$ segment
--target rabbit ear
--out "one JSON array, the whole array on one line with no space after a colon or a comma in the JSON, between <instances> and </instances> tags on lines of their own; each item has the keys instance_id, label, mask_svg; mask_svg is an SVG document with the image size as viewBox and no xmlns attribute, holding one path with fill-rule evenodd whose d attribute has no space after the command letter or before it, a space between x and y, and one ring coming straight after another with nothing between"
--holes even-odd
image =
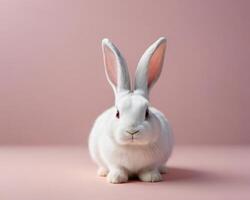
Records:
<instances>
[{"instance_id":1,"label":"rabbit ear","mask_svg":"<svg viewBox=\"0 0 250 200\"><path fill-rule=\"evenodd\" d=\"M164 60L165 51L166 47L166 39L163 37L161 37L148 48L143 55L140 60L137 67L135 79L135 91L139 91L143 95L148 98L149 92L149 91L153 85L158 79L161 73Z\"/></svg>"},{"instance_id":2,"label":"rabbit ear","mask_svg":"<svg viewBox=\"0 0 250 200\"><path fill-rule=\"evenodd\" d=\"M107 39L103 39L102 42L103 60L104 58L105 71L107 78L115 93L116 94L125 91L129 91L131 90L130 81L129 75L126 62L119 51L112 42L111 42Z\"/></svg>"}]
</instances>

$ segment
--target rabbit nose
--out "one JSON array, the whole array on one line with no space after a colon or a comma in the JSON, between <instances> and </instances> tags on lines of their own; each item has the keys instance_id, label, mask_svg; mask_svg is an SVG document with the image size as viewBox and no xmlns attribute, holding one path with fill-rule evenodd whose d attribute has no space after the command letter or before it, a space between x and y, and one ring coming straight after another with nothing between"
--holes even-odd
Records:
<instances>
[{"instance_id":1,"label":"rabbit nose","mask_svg":"<svg viewBox=\"0 0 250 200\"><path fill-rule=\"evenodd\" d=\"M135 134L139 132L139 130L127 130L126 132L133 136Z\"/></svg>"}]
</instances>

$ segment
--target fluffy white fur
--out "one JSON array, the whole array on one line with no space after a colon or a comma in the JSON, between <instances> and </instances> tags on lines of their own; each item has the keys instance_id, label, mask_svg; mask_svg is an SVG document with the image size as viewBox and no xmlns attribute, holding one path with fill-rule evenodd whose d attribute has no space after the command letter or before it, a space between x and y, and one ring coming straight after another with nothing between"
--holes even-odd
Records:
<instances>
[{"instance_id":1,"label":"fluffy white fur","mask_svg":"<svg viewBox=\"0 0 250 200\"><path fill-rule=\"evenodd\" d=\"M104 39L102 43L105 67L106 76L114 91L115 95L115 105L100 115L95 122L89 138L89 150L92 158L97 164L99 168L97 172L99 176L106 176L109 183L120 183L127 182L130 176L137 176L142 181L153 182L162 181L161 173L165 173L166 169L165 164L171 153L173 146L173 139L171 129L167 120L161 112L149 105L149 91L160 75L164 58L166 43L166 38L159 38L156 42L151 45L146 51L139 62L137 69L135 81L135 87L133 91L131 89L130 81L126 63L118 49L107 39Z\"/></svg>"}]
</instances>

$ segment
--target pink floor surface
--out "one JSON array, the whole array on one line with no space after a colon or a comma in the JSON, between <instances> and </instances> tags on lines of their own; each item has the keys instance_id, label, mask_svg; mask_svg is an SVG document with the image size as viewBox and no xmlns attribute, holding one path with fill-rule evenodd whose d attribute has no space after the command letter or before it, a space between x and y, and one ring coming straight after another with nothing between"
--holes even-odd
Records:
<instances>
[{"instance_id":1,"label":"pink floor surface","mask_svg":"<svg viewBox=\"0 0 250 200\"><path fill-rule=\"evenodd\" d=\"M28 147L2 146L0 149L0 200L60 200L119 199L141 199L145 200L150 199L167 199L171 200L180 199L204 200L209 199L231 199L250 200L250 147L234 146L178 146L176 147L169 163L169 171L164 177L165 181L157 183L145 183L134 180L130 183L115 185L107 183L105 178L96 177L96 167L91 161L88 155L87 149L83 147L58 146L50 147Z\"/></svg>"}]
</instances>

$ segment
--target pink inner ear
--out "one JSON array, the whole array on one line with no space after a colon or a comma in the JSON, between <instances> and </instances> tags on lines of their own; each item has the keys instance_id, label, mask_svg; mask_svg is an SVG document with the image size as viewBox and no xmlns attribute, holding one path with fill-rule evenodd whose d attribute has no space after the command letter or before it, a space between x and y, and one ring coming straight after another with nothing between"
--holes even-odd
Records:
<instances>
[{"instance_id":1,"label":"pink inner ear","mask_svg":"<svg viewBox=\"0 0 250 200\"><path fill-rule=\"evenodd\" d=\"M114 54L110 48L105 46L104 48L105 56L105 60L106 70L109 78L111 82L115 85L117 85L117 68L116 64L117 64L116 58Z\"/></svg>"},{"instance_id":2,"label":"pink inner ear","mask_svg":"<svg viewBox=\"0 0 250 200\"><path fill-rule=\"evenodd\" d=\"M157 80L160 75L164 58L166 44L164 43L158 47L152 56L149 63L148 76L148 88Z\"/></svg>"}]
</instances>

